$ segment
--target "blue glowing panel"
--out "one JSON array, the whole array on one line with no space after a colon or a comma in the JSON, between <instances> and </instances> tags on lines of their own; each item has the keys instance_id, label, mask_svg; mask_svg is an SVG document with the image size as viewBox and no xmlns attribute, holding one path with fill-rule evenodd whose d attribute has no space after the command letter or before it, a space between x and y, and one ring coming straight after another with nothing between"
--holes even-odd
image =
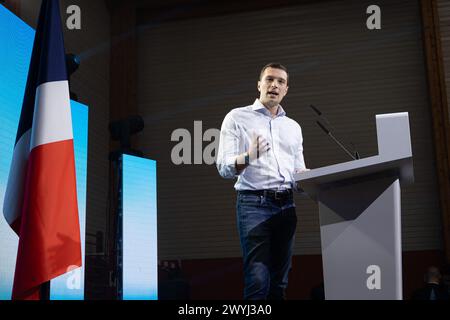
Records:
<instances>
[{"instance_id":1,"label":"blue glowing panel","mask_svg":"<svg viewBox=\"0 0 450 320\"><path fill-rule=\"evenodd\" d=\"M123 216L122 221L123 233L123 300L157 300L157 209L156 176L156 161L123 154L122 162L123 174L123 196L122 200Z\"/></svg>"},{"instance_id":2,"label":"blue glowing panel","mask_svg":"<svg viewBox=\"0 0 450 320\"><path fill-rule=\"evenodd\" d=\"M6 222L3 216L3 202L10 167L26 82L34 38L34 30L0 4L0 300L7 300L11 298L18 243L18 238ZM51 299L84 299L84 270L85 224L86 187L88 110L87 106L71 101L74 137L75 159L77 182L77 190L83 257L83 267L73 271L56 279L51 282Z\"/></svg>"},{"instance_id":3,"label":"blue glowing panel","mask_svg":"<svg viewBox=\"0 0 450 320\"><path fill-rule=\"evenodd\" d=\"M18 241L17 237L5 220L3 216L3 202L16 135L18 123L25 86L34 37L34 33L32 29L10 12L0 5L0 299L10 299L11 295L15 266Z\"/></svg>"}]
</instances>

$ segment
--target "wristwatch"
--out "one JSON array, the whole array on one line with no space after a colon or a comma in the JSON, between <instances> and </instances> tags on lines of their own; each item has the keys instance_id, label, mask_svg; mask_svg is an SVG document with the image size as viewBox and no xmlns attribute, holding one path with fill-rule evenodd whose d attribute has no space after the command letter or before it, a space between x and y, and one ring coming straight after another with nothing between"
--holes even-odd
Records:
<instances>
[{"instance_id":1,"label":"wristwatch","mask_svg":"<svg viewBox=\"0 0 450 320\"><path fill-rule=\"evenodd\" d=\"M250 163L249 153L247 152L246 151L244 155L245 160L245 164L247 167Z\"/></svg>"}]
</instances>

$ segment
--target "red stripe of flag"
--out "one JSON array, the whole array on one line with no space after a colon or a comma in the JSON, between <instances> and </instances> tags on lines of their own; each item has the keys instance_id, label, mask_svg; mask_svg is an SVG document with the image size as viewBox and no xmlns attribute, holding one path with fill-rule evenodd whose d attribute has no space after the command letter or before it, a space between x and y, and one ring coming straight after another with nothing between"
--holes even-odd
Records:
<instances>
[{"instance_id":1,"label":"red stripe of flag","mask_svg":"<svg viewBox=\"0 0 450 320\"><path fill-rule=\"evenodd\" d=\"M37 146L31 151L28 163L27 177L21 219L19 243L12 299L38 299L40 285L68 271L69 266L81 266L81 244L80 240L76 186L73 140L66 140Z\"/></svg>"}]
</instances>

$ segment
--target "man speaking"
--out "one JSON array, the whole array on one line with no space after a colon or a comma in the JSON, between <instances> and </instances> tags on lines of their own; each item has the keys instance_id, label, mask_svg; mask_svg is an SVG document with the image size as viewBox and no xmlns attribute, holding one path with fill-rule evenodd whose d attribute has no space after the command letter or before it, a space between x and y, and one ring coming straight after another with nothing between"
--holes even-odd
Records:
<instances>
[{"instance_id":1,"label":"man speaking","mask_svg":"<svg viewBox=\"0 0 450 320\"><path fill-rule=\"evenodd\" d=\"M222 124L217 161L217 168L223 178L231 179L238 177L234 187L237 191L237 222L244 264L244 299L284 299L291 263L297 218L293 198L293 190L295 186L294 173L307 171L303 156L303 141L301 128L297 122L287 117L280 103L288 91L289 76L286 67L278 63L270 63L262 68L257 86L260 96L252 105L231 110L226 116Z\"/></svg>"}]
</instances>

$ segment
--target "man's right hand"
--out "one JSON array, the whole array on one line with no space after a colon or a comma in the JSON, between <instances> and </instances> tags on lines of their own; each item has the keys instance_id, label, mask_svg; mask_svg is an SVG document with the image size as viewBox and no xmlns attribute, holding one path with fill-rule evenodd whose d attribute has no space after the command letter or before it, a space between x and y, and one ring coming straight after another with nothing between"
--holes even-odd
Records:
<instances>
[{"instance_id":1,"label":"man's right hand","mask_svg":"<svg viewBox=\"0 0 450 320\"><path fill-rule=\"evenodd\" d=\"M268 142L260 135L253 134L249 149L247 152L240 155L236 158L235 167L236 165L237 174L239 174L253 161L259 158L265 153L270 150L270 146ZM245 160L247 153L249 160L247 164Z\"/></svg>"},{"instance_id":2,"label":"man's right hand","mask_svg":"<svg viewBox=\"0 0 450 320\"><path fill-rule=\"evenodd\" d=\"M248 152L250 160L250 163L254 160L258 159L260 157L265 153L270 150L270 146L266 139L261 136L261 135L254 134L253 133L252 138Z\"/></svg>"}]
</instances>

